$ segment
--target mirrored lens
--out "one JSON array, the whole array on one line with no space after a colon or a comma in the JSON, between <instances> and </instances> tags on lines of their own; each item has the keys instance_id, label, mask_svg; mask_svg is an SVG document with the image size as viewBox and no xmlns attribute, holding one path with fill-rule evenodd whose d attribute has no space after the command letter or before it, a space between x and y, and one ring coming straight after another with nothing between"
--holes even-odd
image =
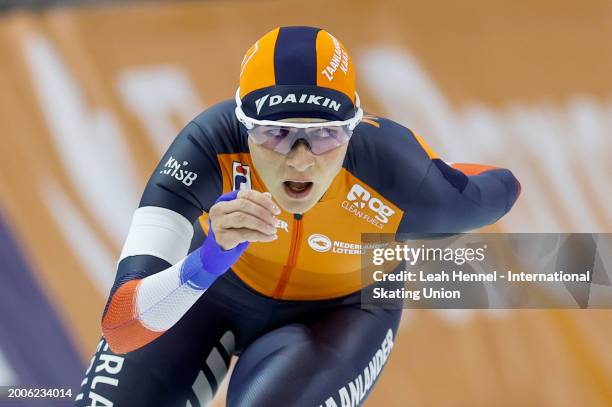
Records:
<instances>
[{"instance_id":1,"label":"mirrored lens","mask_svg":"<svg viewBox=\"0 0 612 407\"><path fill-rule=\"evenodd\" d=\"M305 139L314 154L321 154L347 143L350 139L352 131L346 126L341 126L315 127L302 129L293 127L273 126L256 126L248 132L255 143L264 147L278 152L282 154L287 154L298 139Z\"/></svg>"}]
</instances>

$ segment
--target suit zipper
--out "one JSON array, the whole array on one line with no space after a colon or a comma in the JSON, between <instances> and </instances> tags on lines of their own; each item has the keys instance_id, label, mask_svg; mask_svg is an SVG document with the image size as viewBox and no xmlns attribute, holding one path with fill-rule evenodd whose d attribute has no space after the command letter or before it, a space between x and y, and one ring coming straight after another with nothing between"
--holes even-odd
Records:
<instances>
[{"instance_id":1,"label":"suit zipper","mask_svg":"<svg viewBox=\"0 0 612 407\"><path fill-rule=\"evenodd\" d=\"M284 293L290 277L296 266L299 253L300 244L302 239L302 234L303 228L302 221L303 215L299 214L295 214L293 219L292 238L289 252L287 260L272 296L276 299L280 299Z\"/></svg>"}]
</instances>

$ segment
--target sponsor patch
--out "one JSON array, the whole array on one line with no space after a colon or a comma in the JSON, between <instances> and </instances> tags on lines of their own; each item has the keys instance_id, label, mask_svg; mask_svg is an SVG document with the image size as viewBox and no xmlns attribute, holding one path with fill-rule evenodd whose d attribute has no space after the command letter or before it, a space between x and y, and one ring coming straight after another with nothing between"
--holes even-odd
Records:
<instances>
[{"instance_id":1,"label":"sponsor patch","mask_svg":"<svg viewBox=\"0 0 612 407\"><path fill-rule=\"evenodd\" d=\"M198 174L194 172L188 170L184 168L190 164L186 161L181 162L172 156L171 155L164 165L163 169L160 170L160 174L168 175L183 183L183 184L187 186L191 186L198 176Z\"/></svg>"},{"instance_id":2,"label":"sponsor patch","mask_svg":"<svg viewBox=\"0 0 612 407\"><path fill-rule=\"evenodd\" d=\"M243 183L244 185L244 189L251 190L250 166L234 160L232 171L232 190L240 190Z\"/></svg>"}]
</instances>

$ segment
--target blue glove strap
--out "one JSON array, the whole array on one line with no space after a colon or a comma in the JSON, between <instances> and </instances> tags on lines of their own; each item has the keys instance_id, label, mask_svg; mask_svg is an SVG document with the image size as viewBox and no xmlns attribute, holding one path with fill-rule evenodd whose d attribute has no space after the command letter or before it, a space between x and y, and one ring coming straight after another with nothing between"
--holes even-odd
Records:
<instances>
[{"instance_id":1,"label":"blue glove strap","mask_svg":"<svg viewBox=\"0 0 612 407\"><path fill-rule=\"evenodd\" d=\"M209 233L202 246L190 254L186 259L181 269L181 282L186 282L195 288L200 289L207 289L217 278L228 270L238 259L244 252L248 246L248 242L242 242L235 247L229 250L225 250L217 244L210 220L209 221ZM239 191L233 191L219 197L215 202L228 201L235 200Z\"/></svg>"}]
</instances>

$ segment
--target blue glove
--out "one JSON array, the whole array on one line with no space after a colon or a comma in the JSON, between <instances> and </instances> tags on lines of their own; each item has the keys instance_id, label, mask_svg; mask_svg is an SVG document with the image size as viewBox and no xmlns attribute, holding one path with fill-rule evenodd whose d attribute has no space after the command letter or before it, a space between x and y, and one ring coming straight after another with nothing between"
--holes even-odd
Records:
<instances>
[{"instance_id":1,"label":"blue glove","mask_svg":"<svg viewBox=\"0 0 612 407\"><path fill-rule=\"evenodd\" d=\"M238 259L244 252L248 246L249 242L245 241L233 248L225 251L216 241L213 229L209 219L209 232L202 246L195 250L187 257L182 266L181 271L181 283L186 283L197 289L207 289L217 278L228 270ZM220 196L215 202L215 204L222 201L230 201L236 199L237 195L239 191L233 191Z\"/></svg>"}]
</instances>

